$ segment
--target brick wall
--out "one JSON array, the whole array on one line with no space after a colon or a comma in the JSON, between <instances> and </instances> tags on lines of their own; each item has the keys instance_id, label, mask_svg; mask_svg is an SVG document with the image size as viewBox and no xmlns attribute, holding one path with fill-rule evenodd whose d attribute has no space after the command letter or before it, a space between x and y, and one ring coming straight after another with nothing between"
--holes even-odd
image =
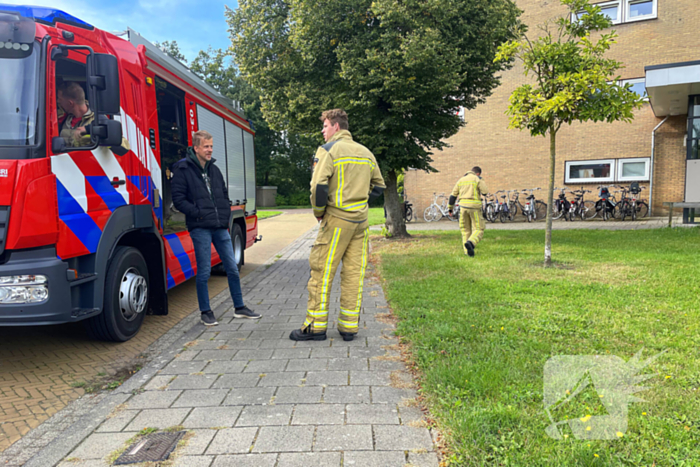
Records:
<instances>
[{"instance_id":1,"label":"brick wall","mask_svg":"<svg viewBox=\"0 0 700 467\"><path fill-rule=\"evenodd\" d=\"M502 73L502 84L485 103L466 115L467 124L448 141L451 147L435 154L433 166L439 172L430 174L420 171L408 171L405 178L407 193L421 219L424 208L430 204L433 192L449 194L456 181L474 165L480 166L490 191L537 187L546 188L549 168L549 138L530 136L528 132L508 129L508 118L505 114L511 92L526 81L521 65ZM621 79L644 78L644 66L700 60L700 38L696 26L700 20L700 3L696 0L658 0L658 19L614 25L619 37L608 56L622 62L626 67L620 71ZM555 186L564 186L564 161L621 158L651 157L651 131L663 120L655 117L651 106L648 102L636 112L633 123L586 123L563 127L558 134ZM670 117L657 132L653 195L655 215L664 215L663 201L682 201L684 197L686 154L685 144L687 116ZM523 12L522 20L533 30L547 17L553 18L565 12L557 0L515 0ZM596 191L597 183L586 188ZM648 190L644 190L643 198L648 198ZM572 184L571 188L579 188L581 184ZM545 198L542 190L538 197Z\"/></svg>"}]
</instances>

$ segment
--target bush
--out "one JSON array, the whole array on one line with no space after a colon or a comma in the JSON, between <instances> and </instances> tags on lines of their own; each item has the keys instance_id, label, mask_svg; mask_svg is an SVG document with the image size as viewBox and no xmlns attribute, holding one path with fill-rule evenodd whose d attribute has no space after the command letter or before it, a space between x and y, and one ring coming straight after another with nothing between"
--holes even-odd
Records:
<instances>
[{"instance_id":1,"label":"bush","mask_svg":"<svg viewBox=\"0 0 700 467\"><path fill-rule=\"evenodd\" d=\"M280 194L276 195L276 206L310 206L309 192L302 192L300 193L294 193L287 196L281 195Z\"/></svg>"}]
</instances>

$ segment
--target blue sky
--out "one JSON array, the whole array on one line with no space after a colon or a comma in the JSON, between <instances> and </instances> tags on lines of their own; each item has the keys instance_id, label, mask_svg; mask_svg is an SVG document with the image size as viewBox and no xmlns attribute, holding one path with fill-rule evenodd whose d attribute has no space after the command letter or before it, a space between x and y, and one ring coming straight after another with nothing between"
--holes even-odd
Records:
<instances>
[{"instance_id":1,"label":"blue sky","mask_svg":"<svg viewBox=\"0 0 700 467\"><path fill-rule=\"evenodd\" d=\"M175 40L188 60L195 58L199 50L205 49L210 45L216 48L226 48L230 45L224 13L226 4L232 9L237 8L237 1L202 0L104 0L100 2L85 0L0 0L0 3L28 5L36 5L60 9L97 27L112 32L126 31L127 26L138 32L150 42L170 40Z\"/></svg>"}]
</instances>

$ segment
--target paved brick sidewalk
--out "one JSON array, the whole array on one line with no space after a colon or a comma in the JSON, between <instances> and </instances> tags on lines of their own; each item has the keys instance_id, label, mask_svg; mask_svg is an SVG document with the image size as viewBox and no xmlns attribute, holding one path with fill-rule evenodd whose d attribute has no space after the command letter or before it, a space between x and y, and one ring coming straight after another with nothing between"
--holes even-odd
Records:
<instances>
[{"instance_id":1,"label":"paved brick sidewalk","mask_svg":"<svg viewBox=\"0 0 700 467\"><path fill-rule=\"evenodd\" d=\"M296 343L288 339L289 332L299 326L305 317L306 285L309 275L308 256L316 231L301 238L277 261L244 288L245 302L265 316L259 322L233 320L230 298L215 310L221 324L213 329L196 324L175 344L135 377L122 394L113 394L110 413L89 422L93 428L66 447L67 440L55 441L25 465L32 466L90 467L111 465L106 461L143 427L163 429L180 426L193 433L187 443L176 450L174 466L346 466L438 466L431 432L427 429L417 406L411 377L399 359L392 325L383 318L388 311L381 287L376 280L366 279L360 337L351 342L343 342L336 330L339 276L335 280L328 341Z\"/></svg>"}]
</instances>

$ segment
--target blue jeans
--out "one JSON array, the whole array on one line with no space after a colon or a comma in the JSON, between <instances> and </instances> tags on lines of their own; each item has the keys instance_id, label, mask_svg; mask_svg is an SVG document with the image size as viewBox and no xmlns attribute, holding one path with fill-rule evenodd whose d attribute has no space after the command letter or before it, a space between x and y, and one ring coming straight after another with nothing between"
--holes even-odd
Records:
<instances>
[{"instance_id":1,"label":"blue jeans","mask_svg":"<svg viewBox=\"0 0 700 467\"><path fill-rule=\"evenodd\" d=\"M211 229L197 228L189 232L194 246L197 266L196 287L200 311L211 311L209 299L208 283L211 273L211 248L212 242L221 259L227 274L230 292L235 307L240 308L244 306L239 273L236 263L230 235L227 229Z\"/></svg>"}]
</instances>

